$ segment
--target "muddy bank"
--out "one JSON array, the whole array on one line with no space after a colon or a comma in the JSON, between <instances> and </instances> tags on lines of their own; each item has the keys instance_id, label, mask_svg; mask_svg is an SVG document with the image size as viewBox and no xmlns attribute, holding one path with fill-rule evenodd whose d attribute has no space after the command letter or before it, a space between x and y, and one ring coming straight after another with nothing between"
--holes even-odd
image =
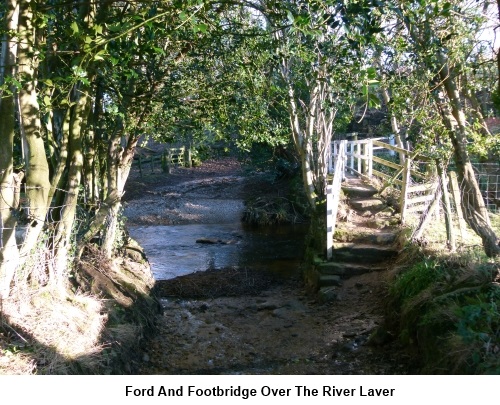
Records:
<instances>
[{"instance_id":1,"label":"muddy bank","mask_svg":"<svg viewBox=\"0 0 500 405\"><path fill-rule=\"evenodd\" d=\"M380 286L375 273L347 281L343 287L336 302L323 304L305 291L300 278L277 278L248 269L200 273L159 284L158 290L169 298L161 299L165 314L159 320L161 334L155 337L143 355L141 374L408 374L408 358L397 344L388 337L370 342L370 336L383 321L379 304Z\"/></svg>"}]
</instances>

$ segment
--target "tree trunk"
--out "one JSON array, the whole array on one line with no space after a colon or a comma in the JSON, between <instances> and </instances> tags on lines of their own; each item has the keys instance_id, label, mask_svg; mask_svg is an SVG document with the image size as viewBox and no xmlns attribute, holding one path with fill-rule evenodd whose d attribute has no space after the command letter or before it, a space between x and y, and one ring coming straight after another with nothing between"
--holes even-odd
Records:
<instances>
[{"instance_id":1,"label":"tree trunk","mask_svg":"<svg viewBox=\"0 0 500 405\"><path fill-rule=\"evenodd\" d=\"M396 115L395 115L391 106L391 99L387 85L384 81L381 85L381 91L382 97L389 113L391 128L394 134L396 143L397 146L403 149L405 148L401 138L401 132ZM375 63L378 68L381 69L380 55L379 51L375 56ZM402 152L399 155L400 160L400 164L404 164L405 156ZM383 75L383 80L385 79L385 75Z\"/></svg>"},{"instance_id":2,"label":"tree trunk","mask_svg":"<svg viewBox=\"0 0 500 405\"><path fill-rule=\"evenodd\" d=\"M27 147L26 154L27 158L26 165L26 192L28 200L28 208L29 224L21 251L20 265L24 264L33 248L34 248L43 229L49 206L49 193L50 189L49 174L49 168L42 135L39 106L37 99L36 76L37 59L35 55L34 45L35 41L35 28L33 24L33 1L27 0L21 3L19 30L19 49L18 56L19 72L25 81L19 93L20 118L23 136Z\"/></svg>"},{"instance_id":3,"label":"tree trunk","mask_svg":"<svg viewBox=\"0 0 500 405\"><path fill-rule=\"evenodd\" d=\"M307 135L301 128L300 123L298 108L295 98L295 93L292 85L289 81L285 68L282 68L282 76L287 84L288 90L288 106L293 140L297 152L300 158L303 183L308 201L312 209L315 209L317 197L315 191L313 173L309 162L313 159L312 152L312 146L308 140Z\"/></svg>"},{"instance_id":4,"label":"tree trunk","mask_svg":"<svg viewBox=\"0 0 500 405\"><path fill-rule=\"evenodd\" d=\"M69 251L71 244L71 238L76 217L76 213L83 165L83 152L82 147L83 143L82 139L85 131L90 108L90 98L88 95L88 90L85 86L81 86L81 88L77 88L78 96L78 100L72 111L71 123L68 136L69 140L69 164L67 184L65 188L65 196L61 212L61 217L57 227L57 231L55 237L56 262L55 271L55 280L52 280L60 287L65 279L65 274L69 260Z\"/></svg>"},{"instance_id":5,"label":"tree trunk","mask_svg":"<svg viewBox=\"0 0 500 405\"><path fill-rule=\"evenodd\" d=\"M445 48L433 52L439 64L437 71L434 62L429 60L423 53L429 48L429 41L435 34L430 27L429 20L422 21L421 26L407 18L405 22L411 37L415 43L424 63L428 69L435 71L437 83L430 83L435 90L432 93L453 146L453 155L457 170L457 175L461 189L461 202L466 222L482 240L484 251L488 257L494 257L500 255L500 241L491 227L487 210L479 188L467 150L467 124L464 110L456 82L456 73L450 64Z\"/></svg>"},{"instance_id":6,"label":"tree trunk","mask_svg":"<svg viewBox=\"0 0 500 405\"><path fill-rule=\"evenodd\" d=\"M447 128L453 147L454 159L457 169L457 174L461 189L462 207L466 221L476 234L481 237L486 255L490 257L498 256L500 252L500 246L498 238L491 227L487 210L478 184L473 169L467 150L466 121L465 115L453 74L450 70L446 57L442 54L438 54L442 67L440 71L440 76L443 89L448 99L448 104L442 96L437 95L437 100L444 123Z\"/></svg>"},{"instance_id":7,"label":"tree trunk","mask_svg":"<svg viewBox=\"0 0 500 405\"><path fill-rule=\"evenodd\" d=\"M15 213L18 208L18 202L16 198L20 185L13 171L13 151L15 106L14 89L12 85L8 90L0 94L0 299L6 298L10 291L10 285L19 261L19 251L16 243L15 232L17 223ZM6 78L10 78L14 76L17 52L17 43L14 37L9 34L16 31L19 17L19 9L16 0L7 1L7 10L6 21L8 21L6 32L2 41L0 57L1 72L0 77L0 85L4 84Z\"/></svg>"}]
</instances>

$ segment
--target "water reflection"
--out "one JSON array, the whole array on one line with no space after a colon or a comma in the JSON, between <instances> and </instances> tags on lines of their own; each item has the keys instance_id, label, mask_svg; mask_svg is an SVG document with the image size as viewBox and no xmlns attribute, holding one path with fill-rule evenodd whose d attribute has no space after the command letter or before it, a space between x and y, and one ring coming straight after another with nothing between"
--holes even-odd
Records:
<instances>
[{"instance_id":1,"label":"water reflection","mask_svg":"<svg viewBox=\"0 0 500 405\"><path fill-rule=\"evenodd\" d=\"M304 238L307 231L307 225L295 225L264 227L257 227L245 226L239 222L232 224L201 224L165 226L135 226L129 228L130 234L144 248L152 267L153 274L157 280L164 280L198 271L203 271L209 268L220 268L234 266L240 266L264 268L287 275L297 274L299 270L299 265L304 253ZM216 241L220 243L195 243L200 239Z\"/></svg>"}]
</instances>

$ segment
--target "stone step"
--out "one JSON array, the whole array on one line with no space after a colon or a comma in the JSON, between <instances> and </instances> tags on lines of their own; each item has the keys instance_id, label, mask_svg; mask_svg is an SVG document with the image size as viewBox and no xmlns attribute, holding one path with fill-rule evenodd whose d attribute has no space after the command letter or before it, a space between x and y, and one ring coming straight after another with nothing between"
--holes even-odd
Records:
<instances>
[{"instance_id":1,"label":"stone step","mask_svg":"<svg viewBox=\"0 0 500 405\"><path fill-rule=\"evenodd\" d=\"M356 276L372 272L383 271L387 269L387 266L380 266L357 264L353 263L331 262L326 262L319 264L316 268L319 274L319 280L323 277L330 276L338 276L344 279L352 276Z\"/></svg>"},{"instance_id":2,"label":"stone step","mask_svg":"<svg viewBox=\"0 0 500 405\"><path fill-rule=\"evenodd\" d=\"M386 206L385 202L378 198L358 198L349 200L349 205L356 210L361 211L365 211L369 210L373 212L377 212L385 208Z\"/></svg>"},{"instance_id":3,"label":"stone step","mask_svg":"<svg viewBox=\"0 0 500 405\"><path fill-rule=\"evenodd\" d=\"M342 285L342 281L340 275L322 274L320 274L318 281L318 283L319 287L340 286Z\"/></svg>"},{"instance_id":4,"label":"stone step","mask_svg":"<svg viewBox=\"0 0 500 405\"><path fill-rule=\"evenodd\" d=\"M343 229L341 228L335 233L334 238L337 242L347 242L359 244L369 244L387 246L393 244L396 240L398 236L398 231L381 231L369 228L359 227L355 229Z\"/></svg>"},{"instance_id":5,"label":"stone step","mask_svg":"<svg viewBox=\"0 0 500 405\"><path fill-rule=\"evenodd\" d=\"M334 243L333 248L333 261L337 262L360 263L379 263L388 260L397 256L398 252L395 248L384 246L380 246L369 244L357 244L349 242L350 243Z\"/></svg>"},{"instance_id":6,"label":"stone step","mask_svg":"<svg viewBox=\"0 0 500 405\"><path fill-rule=\"evenodd\" d=\"M342 190L348 197L353 198L369 198L375 195L378 191L373 186L365 184L355 183L348 183L342 186Z\"/></svg>"}]
</instances>

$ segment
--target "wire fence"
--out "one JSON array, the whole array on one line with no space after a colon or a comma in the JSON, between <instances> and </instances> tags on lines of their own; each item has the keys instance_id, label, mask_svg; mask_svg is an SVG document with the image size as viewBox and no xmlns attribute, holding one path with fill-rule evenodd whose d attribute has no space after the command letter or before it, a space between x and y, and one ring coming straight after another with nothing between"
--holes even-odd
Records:
<instances>
[{"instance_id":1,"label":"wire fence","mask_svg":"<svg viewBox=\"0 0 500 405\"><path fill-rule=\"evenodd\" d=\"M496 213L500 212L500 163L475 163L473 165L475 173L484 201L485 205L490 212Z\"/></svg>"},{"instance_id":2,"label":"wire fence","mask_svg":"<svg viewBox=\"0 0 500 405\"><path fill-rule=\"evenodd\" d=\"M64 198L53 198L52 204L36 206L30 201L29 196L36 189L46 197L52 192L62 193L62 197L69 194L67 190L36 187L30 189L24 184L0 185L0 244L1 254L0 259L4 267L16 266L16 272L13 280L14 284L25 283L28 279L41 285L46 284L54 272L56 256L54 241L65 211ZM28 233L35 228L40 229L34 242L27 243ZM84 216L77 214L74 223L74 231L81 227ZM0 275L0 279L5 275Z\"/></svg>"}]
</instances>

